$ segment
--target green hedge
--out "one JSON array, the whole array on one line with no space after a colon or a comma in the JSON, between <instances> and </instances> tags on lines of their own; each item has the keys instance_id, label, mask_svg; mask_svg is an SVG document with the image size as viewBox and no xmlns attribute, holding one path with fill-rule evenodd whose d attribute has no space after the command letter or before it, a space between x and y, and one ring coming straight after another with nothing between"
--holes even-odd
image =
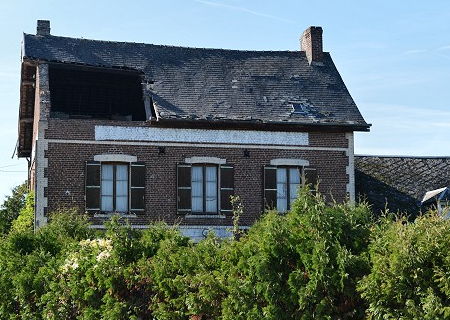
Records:
<instances>
[{"instance_id":1,"label":"green hedge","mask_svg":"<svg viewBox=\"0 0 450 320\"><path fill-rule=\"evenodd\" d=\"M284 216L270 211L244 234L235 235L238 239L220 240L211 235L196 245L173 228L160 223L145 230L135 230L117 218L112 219L104 233L90 229L84 216L69 211L51 215L49 224L34 233L24 223L19 223L0 239L0 319L277 319L445 319L449 317L450 269L450 223L432 214L418 218L415 222L407 222L404 218L374 221L369 208L363 204L326 204L320 195L312 195L308 189L302 189L292 211ZM238 213L243 210L235 204Z\"/></svg>"}]
</instances>

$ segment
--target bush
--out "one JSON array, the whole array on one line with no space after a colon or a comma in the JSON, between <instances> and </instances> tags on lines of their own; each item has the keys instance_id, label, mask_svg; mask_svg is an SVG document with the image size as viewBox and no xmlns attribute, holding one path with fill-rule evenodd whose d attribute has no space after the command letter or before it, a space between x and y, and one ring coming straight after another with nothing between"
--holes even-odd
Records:
<instances>
[{"instance_id":1,"label":"bush","mask_svg":"<svg viewBox=\"0 0 450 320\"><path fill-rule=\"evenodd\" d=\"M373 233L370 248L370 254L372 265L371 273L362 280L358 288L362 295L369 302L368 315L369 319L450 319L450 221L443 219L433 212L423 216L419 217L413 222L408 222L406 218L400 217L393 221L386 218Z\"/></svg>"},{"instance_id":2,"label":"bush","mask_svg":"<svg viewBox=\"0 0 450 320\"><path fill-rule=\"evenodd\" d=\"M294 203L292 211L285 216L270 212L252 227L247 235L242 238L240 242L233 243L227 267L223 272L229 274L227 289L229 293L223 304L224 319L342 319L346 318L359 319L364 318L364 302L356 291L356 282L369 272L368 245L372 223L370 210L364 205L338 204L327 205L320 195L313 196L307 188L300 190L299 197Z\"/></svg>"},{"instance_id":3,"label":"bush","mask_svg":"<svg viewBox=\"0 0 450 320\"><path fill-rule=\"evenodd\" d=\"M59 272L55 266L55 262L64 252L71 243L91 233L87 226L86 222L77 215L62 213L54 216L54 222L40 229L35 233L28 228L23 229L19 228L13 230L0 240L0 290L0 319L43 319L41 297L50 291L50 284Z\"/></svg>"}]
</instances>

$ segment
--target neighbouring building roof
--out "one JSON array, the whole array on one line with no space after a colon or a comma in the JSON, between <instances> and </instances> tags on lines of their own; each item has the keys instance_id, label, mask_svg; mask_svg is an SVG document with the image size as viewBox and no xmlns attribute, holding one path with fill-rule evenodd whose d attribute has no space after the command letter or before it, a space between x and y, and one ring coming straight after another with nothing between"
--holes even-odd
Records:
<instances>
[{"instance_id":1,"label":"neighbouring building roof","mask_svg":"<svg viewBox=\"0 0 450 320\"><path fill-rule=\"evenodd\" d=\"M355 171L356 193L366 199L372 206L374 212L379 213L383 211L387 208L392 212L398 212L407 213L413 216L419 214L421 207L421 202L428 191L435 190L444 186L450 186L450 157L418 157L386 156L355 156Z\"/></svg>"}]
</instances>

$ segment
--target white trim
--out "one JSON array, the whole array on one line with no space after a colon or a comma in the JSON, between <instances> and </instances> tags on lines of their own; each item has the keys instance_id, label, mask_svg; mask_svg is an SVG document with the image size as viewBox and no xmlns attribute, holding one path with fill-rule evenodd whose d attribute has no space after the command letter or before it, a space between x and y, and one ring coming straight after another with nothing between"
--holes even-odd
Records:
<instances>
[{"instance_id":1,"label":"white trim","mask_svg":"<svg viewBox=\"0 0 450 320\"><path fill-rule=\"evenodd\" d=\"M184 217L187 219L194 219L192 218L199 219L225 219L226 217L225 215L219 214L188 214Z\"/></svg>"},{"instance_id":2,"label":"white trim","mask_svg":"<svg viewBox=\"0 0 450 320\"><path fill-rule=\"evenodd\" d=\"M306 132L263 131L247 130L223 130L201 129L168 128L150 127L133 127L109 126L95 125L95 140L100 141L146 141L169 142L213 143L225 143L244 144L267 145L278 144L276 145L305 146L309 145L309 134Z\"/></svg>"},{"instance_id":3,"label":"white trim","mask_svg":"<svg viewBox=\"0 0 450 320\"><path fill-rule=\"evenodd\" d=\"M44 134L46 129L48 129L48 122L44 120L40 120L38 124L38 129L37 138L35 144L35 151L36 149L35 158L35 224L34 226L35 230L42 226L47 225L47 218L45 215L45 210L48 206L48 199L45 195L45 190L48 186L48 178L44 177L44 171L48 166L48 160L45 156L45 151L48 150L48 140L44 138L45 136Z\"/></svg>"},{"instance_id":4,"label":"white trim","mask_svg":"<svg viewBox=\"0 0 450 320\"><path fill-rule=\"evenodd\" d=\"M110 213L95 213L94 216L94 218L110 218L117 215L121 218L135 218L138 216L135 214L128 214Z\"/></svg>"},{"instance_id":5,"label":"white trim","mask_svg":"<svg viewBox=\"0 0 450 320\"><path fill-rule=\"evenodd\" d=\"M95 155L94 157L94 161L103 162L137 162L137 158L136 156L120 154L103 154L101 155Z\"/></svg>"},{"instance_id":6,"label":"white trim","mask_svg":"<svg viewBox=\"0 0 450 320\"><path fill-rule=\"evenodd\" d=\"M355 175L354 154L354 136L353 132L350 133L346 133L346 137L348 140L348 148L346 152L346 154L348 157L348 166L346 166L346 173L348 174L349 182L346 187L346 190L348 194L350 202L355 202L356 198L355 183Z\"/></svg>"},{"instance_id":7,"label":"white trim","mask_svg":"<svg viewBox=\"0 0 450 320\"><path fill-rule=\"evenodd\" d=\"M226 159L223 159L215 157L203 157L193 156L195 157L185 158L185 163L190 164L203 163L216 164L220 165L222 164L226 164Z\"/></svg>"},{"instance_id":8,"label":"white trim","mask_svg":"<svg viewBox=\"0 0 450 320\"><path fill-rule=\"evenodd\" d=\"M274 159L270 160L270 165L279 166L299 166L297 167L309 166L309 162L308 160L300 159L294 159L281 158L277 159Z\"/></svg>"},{"instance_id":9,"label":"white trim","mask_svg":"<svg viewBox=\"0 0 450 320\"><path fill-rule=\"evenodd\" d=\"M241 145L233 144L220 144L198 143L172 143L150 142L139 142L117 141L104 141L82 140L74 140L52 139L46 139L49 143L72 144L102 145L110 145L139 146L155 146L178 147L188 147L209 148L248 149L256 149L279 150L294 150L317 151L326 151L347 152L349 148L327 147L289 146L283 145L255 145L239 144Z\"/></svg>"}]
</instances>

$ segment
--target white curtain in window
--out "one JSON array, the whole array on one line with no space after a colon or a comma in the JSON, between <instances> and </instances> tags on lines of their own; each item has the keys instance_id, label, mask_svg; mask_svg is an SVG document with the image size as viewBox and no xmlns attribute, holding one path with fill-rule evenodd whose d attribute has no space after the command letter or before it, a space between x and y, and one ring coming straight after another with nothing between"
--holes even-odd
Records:
<instances>
[{"instance_id":1,"label":"white curtain in window","mask_svg":"<svg viewBox=\"0 0 450 320\"><path fill-rule=\"evenodd\" d=\"M277 168L277 208L278 212L286 212L287 210L287 169L285 168Z\"/></svg>"},{"instance_id":2,"label":"white curtain in window","mask_svg":"<svg viewBox=\"0 0 450 320\"><path fill-rule=\"evenodd\" d=\"M113 165L102 165L101 170L101 210L104 211L112 211L113 209Z\"/></svg>"},{"instance_id":3,"label":"white curtain in window","mask_svg":"<svg viewBox=\"0 0 450 320\"><path fill-rule=\"evenodd\" d=\"M209 166L211 167L206 167L206 177L205 181L206 185L206 212L211 213L217 213L217 167L213 166Z\"/></svg>"},{"instance_id":4,"label":"white curtain in window","mask_svg":"<svg viewBox=\"0 0 450 320\"><path fill-rule=\"evenodd\" d=\"M121 212L127 212L128 210L128 165L116 165L116 211Z\"/></svg>"},{"instance_id":5,"label":"white curtain in window","mask_svg":"<svg viewBox=\"0 0 450 320\"><path fill-rule=\"evenodd\" d=\"M203 212L203 168L201 167L193 166L191 169L191 186L192 208L192 212Z\"/></svg>"},{"instance_id":6,"label":"white curtain in window","mask_svg":"<svg viewBox=\"0 0 450 320\"><path fill-rule=\"evenodd\" d=\"M298 189L300 185L300 172L299 168L290 168L289 171L289 177L290 197L290 203L292 206L293 201L298 198Z\"/></svg>"}]
</instances>

